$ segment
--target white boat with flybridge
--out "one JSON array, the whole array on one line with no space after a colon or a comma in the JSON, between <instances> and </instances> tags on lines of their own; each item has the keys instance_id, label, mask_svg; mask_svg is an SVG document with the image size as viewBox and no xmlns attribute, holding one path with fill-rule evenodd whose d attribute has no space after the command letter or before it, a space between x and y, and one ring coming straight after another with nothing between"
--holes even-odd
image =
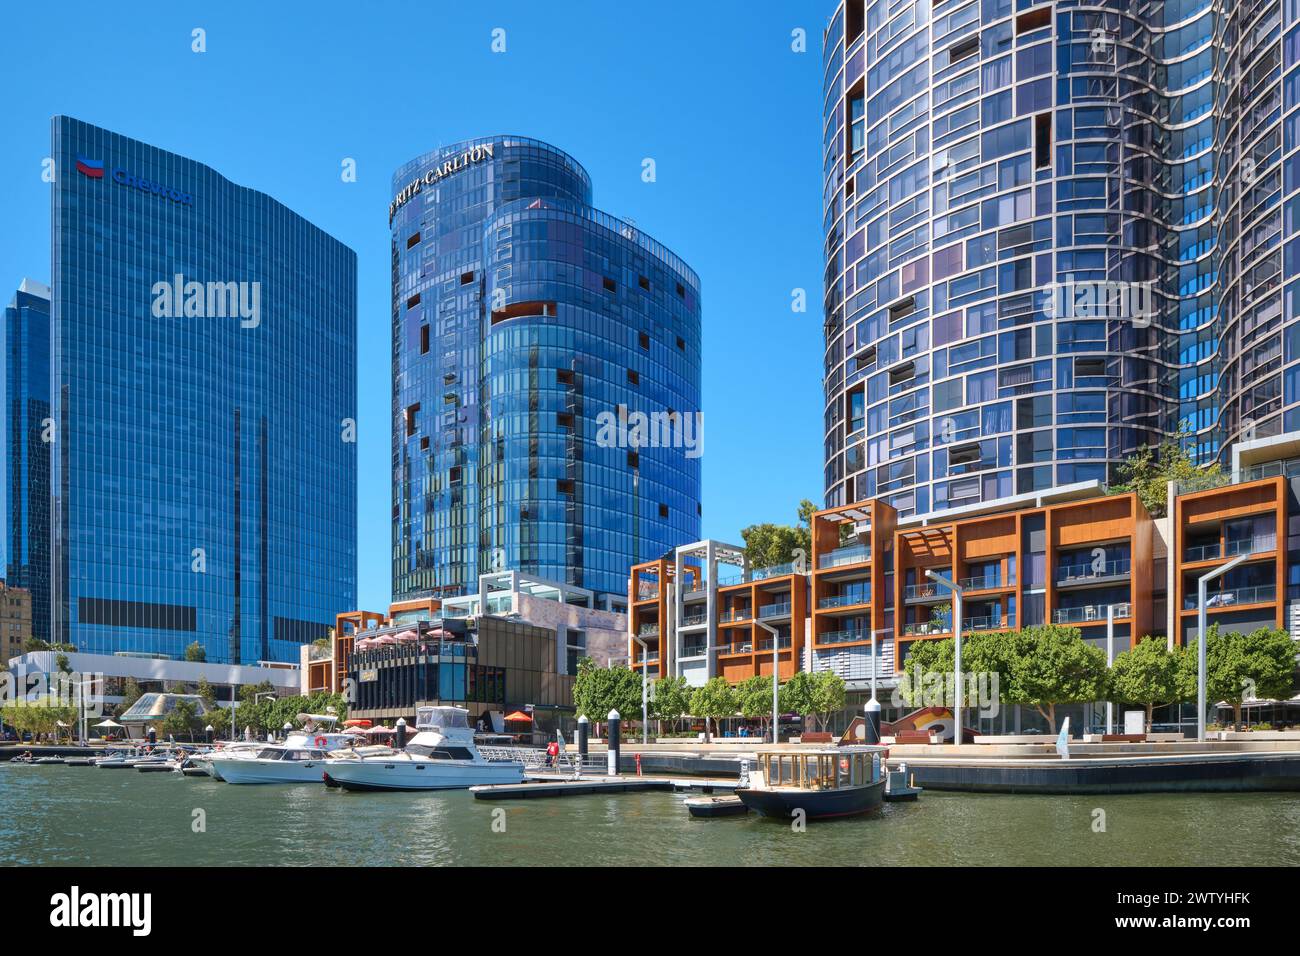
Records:
<instances>
[{"instance_id":1,"label":"white boat with flybridge","mask_svg":"<svg viewBox=\"0 0 1300 956\"><path fill-rule=\"evenodd\" d=\"M321 766L328 754L355 746L359 736L352 732L337 733L332 730L338 719L335 715L304 714L297 715L303 729L289 733L282 743L264 743L254 751L241 750L212 753L207 762L215 778L234 784L313 783L321 780Z\"/></svg>"},{"instance_id":2,"label":"white boat with flybridge","mask_svg":"<svg viewBox=\"0 0 1300 956\"><path fill-rule=\"evenodd\" d=\"M463 789L478 785L522 783L524 779L524 766L522 761L494 751L486 756L476 745L466 709L447 706L418 707L415 734L404 748L366 748L366 752L336 752L324 762L324 779L327 786L352 791L393 791Z\"/></svg>"}]
</instances>

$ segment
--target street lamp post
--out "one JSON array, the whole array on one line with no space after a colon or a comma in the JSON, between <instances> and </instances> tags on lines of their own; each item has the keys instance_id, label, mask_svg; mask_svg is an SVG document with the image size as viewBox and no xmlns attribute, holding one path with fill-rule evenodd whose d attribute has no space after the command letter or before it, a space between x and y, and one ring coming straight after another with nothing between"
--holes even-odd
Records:
<instances>
[{"instance_id":1,"label":"street lamp post","mask_svg":"<svg viewBox=\"0 0 1300 956\"><path fill-rule=\"evenodd\" d=\"M779 719L779 641L777 629L755 618L755 624L772 634L773 646L773 667L772 682L773 686L772 699L772 722L773 743L778 743Z\"/></svg>"},{"instance_id":2,"label":"street lamp post","mask_svg":"<svg viewBox=\"0 0 1300 956\"><path fill-rule=\"evenodd\" d=\"M953 598L954 660L954 675L955 691L953 712L954 716L954 741L959 747L962 743L963 731L962 710L963 686L961 652L962 648L962 602L964 589L948 578L930 569L926 569L925 574L932 580L949 588Z\"/></svg>"},{"instance_id":3,"label":"street lamp post","mask_svg":"<svg viewBox=\"0 0 1300 956\"><path fill-rule=\"evenodd\" d=\"M1114 657L1114 605L1107 605L1107 662L1108 670L1113 667ZM1113 702L1109 700L1106 703L1105 734L1113 734Z\"/></svg>"},{"instance_id":4,"label":"street lamp post","mask_svg":"<svg viewBox=\"0 0 1300 956\"><path fill-rule=\"evenodd\" d=\"M1250 557L1250 553L1243 553L1217 568L1198 578L1198 669L1197 692L1197 741L1204 742L1206 733L1207 681L1207 587L1209 582L1221 576Z\"/></svg>"}]
</instances>

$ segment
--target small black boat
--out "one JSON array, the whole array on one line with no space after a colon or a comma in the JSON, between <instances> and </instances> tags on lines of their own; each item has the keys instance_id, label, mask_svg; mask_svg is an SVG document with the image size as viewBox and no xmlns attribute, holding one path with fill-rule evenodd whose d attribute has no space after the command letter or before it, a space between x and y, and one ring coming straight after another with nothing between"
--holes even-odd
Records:
<instances>
[{"instance_id":1,"label":"small black boat","mask_svg":"<svg viewBox=\"0 0 1300 956\"><path fill-rule=\"evenodd\" d=\"M883 747L855 745L829 748L794 747L760 753L757 770L752 770L735 792L745 807L761 815L786 820L797 819L801 813L806 820L826 819L871 813L881 808L884 786L882 771Z\"/></svg>"}]
</instances>

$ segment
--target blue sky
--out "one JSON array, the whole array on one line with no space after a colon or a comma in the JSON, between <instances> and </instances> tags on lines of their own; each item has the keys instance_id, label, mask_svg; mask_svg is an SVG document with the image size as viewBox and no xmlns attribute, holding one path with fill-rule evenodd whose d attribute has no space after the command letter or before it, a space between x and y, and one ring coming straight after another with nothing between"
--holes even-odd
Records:
<instances>
[{"instance_id":1,"label":"blue sky","mask_svg":"<svg viewBox=\"0 0 1300 956\"><path fill-rule=\"evenodd\" d=\"M610 3L509 1L486 3L174 3L15 5L6 7L0 32L6 148L0 151L0 277L5 303L22 276L50 281L48 186L40 179L52 115L62 112L202 161L233 181L267 192L356 250L359 274L359 598L362 607L386 608L390 591L389 183L396 166L432 148L474 136L511 132L547 140L574 155L592 175L595 206L634 221L685 259L702 277L704 327L704 535L738 541L741 527L761 521L793 522L797 501L821 495L821 32L834 0ZM340 181L344 158L356 159L357 183ZM807 312L792 312L791 291L807 289ZM206 30L206 53L191 52L193 28ZM642 182L642 159L655 159L657 182ZM791 51L794 29L806 30L807 52ZM506 52L492 53L492 30L504 29Z\"/></svg>"}]
</instances>

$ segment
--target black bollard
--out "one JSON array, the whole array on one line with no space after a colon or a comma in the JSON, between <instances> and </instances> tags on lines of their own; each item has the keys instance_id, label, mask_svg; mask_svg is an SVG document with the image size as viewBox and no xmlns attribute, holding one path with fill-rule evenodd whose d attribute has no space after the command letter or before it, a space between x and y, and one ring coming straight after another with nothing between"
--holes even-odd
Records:
<instances>
[{"instance_id":1,"label":"black bollard","mask_svg":"<svg viewBox=\"0 0 1300 956\"><path fill-rule=\"evenodd\" d=\"M396 732L395 745L397 750L404 750L406 745L407 729L407 725L404 718L398 718L396 725Z\"/></svg>"},{"instance_id":2,"label":"black bollard","mask_svg":"<svg viewBox=\"0 0 1300 956\"><path fill-rule=\"evenodd\" d=\"M205 733L206 743L212 744L214 733L214 727L210 724L205 727Z\"/></svg>"},{"instance_id":3,"label":"black bollard","mask_svg":"<svg viewBox=\"0 0 1300 956\"><path fill-rule=\"evenodd\" d=\"M157 737L155 729L153 727L149 727L147 731L147 739L149 744L152 745L156 744Z\"/></svg>"},{"instance_id":4,"label":"black bollard","mask_svg":"<svg viewBox=\"0 0 1300 956\"><path fill-rule=\"evenodd\" d=\"M607 759L607 772L611 775L618 775L619 771L620 724L621 720L617 709L610 711L607 718L608 724Z\"/></svg>"},{"instance_id":5,"label":"black bollard","mask_svg":"<svg viewBox=\"0 0 1300 956\"><path fill-rule=\"evenodd\" d=\"M589 740L589 720L584 714L578 718L577 737L577 745L580 758L584 759L588 756Z\"/></svg>"},{"instance_id":6,"label":"black bollard","mask_svg":"<svg viewBox=\"0 0 1300 956\"><path fill-rule=\"evenodd\" d=\"M881 708L879 702L873 696L864 706L865 717L864 740L866 744L875 745L880 743L880 720Z\"/></svg>"}]
</instances>

